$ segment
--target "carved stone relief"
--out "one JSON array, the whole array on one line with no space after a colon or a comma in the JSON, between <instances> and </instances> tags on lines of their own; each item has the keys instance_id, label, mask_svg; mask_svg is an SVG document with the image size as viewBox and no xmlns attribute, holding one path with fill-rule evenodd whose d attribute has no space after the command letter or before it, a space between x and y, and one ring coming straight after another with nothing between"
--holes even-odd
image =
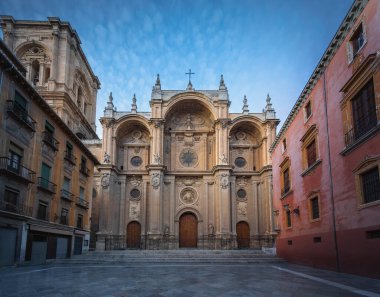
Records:
<instances>
[{"instance_id":1,"label":"carved stone relief","mask_svg":"<svg viewBox=\"0 0 380 297\"><path fill-rule=\"evenodd\" d=\"M129 217L131 220L135 219L139 219L140 215L140 201L132 201L134 200L130 201L129 216Z\"/></svg>"},{"instance_id":2,"label":"carved stone relief","mask_svg":"<svg viewBox=\"0 0 380 297\"><path fill-rule=\"evenodd\" d=\"M184 204L193 204L197 202L198 198L197 192L196 192L194 188L186 187L180 193L180 201Z\"/></svg>"},{"instance_id":3,"label":"carved stone relief","mask_svg":"<svg viewBox=\"0 0 380 297\"><path fill-rule=\"evenodd\" d=\"M160 185L161 181L161 177L159 173L154 173L151 178L151 182L152 186L154 189L158 189Z\"/></svg>"},{"instance_id":4,"label":"carved stone relief","mask_svg":"<svg viewBox=\"0 0 380 297\"><path fill-rule=\"evenodd\" d=\"M222 188L223 189L227 189L229 184L229 176L227 174L223 174L221 175L220 176L220 184Z\"/></svg>"},{"instance_id":5,"label":"carved stone relief","mask_svg":"<svg viewBox=\"0 0 380 297\"><path fill-rule=\"evenodd\" d=\"M181 151L179 158L180 163L184 166L187 167L195 167L198 161L198 156L196 152L194 150L186 148Z\"/></svg>"},{"instance_id":6,"label":"carved stone relief","mask_svg":"<svg viewBox=\"0 0 380 297\"><path fill-rule=\"evenodd\" d=\"M247 202L238 202L237 205L237 212L238 216L242 218L243 217L244 219L247 215Z\"/></svg>"},{"instance_id":7,"label":"carved stone relief","mask_svg":"<svg viewBox=\"0 0 380 297\"><path fill-rule=\"evenodd\" d=\"M102 175L101 180L101 184L103 189L107 189L109 187L110 183L110 174L108 173L106 173Z\"/></svg>"}]
</instances>

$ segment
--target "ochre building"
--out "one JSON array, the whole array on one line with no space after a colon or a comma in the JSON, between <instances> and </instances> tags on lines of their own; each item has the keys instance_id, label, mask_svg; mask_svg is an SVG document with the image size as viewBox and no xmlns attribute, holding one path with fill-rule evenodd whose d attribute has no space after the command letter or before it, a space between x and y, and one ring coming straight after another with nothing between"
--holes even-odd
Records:
<instances>
[{"instance_id":1,"label":"ochre building","mask_svg":"<svg viewBox=\"0 0 380 297\"><path fill-rule=\"evenodd\" d=\"M158 75L150 100L151 112L137 112L136 97L133 98L131 111L126 112L116 111L111 94L100 121L103 129L103 140L84 141L94 153L102 161L94 175L96 192L92 217L93 231L97 238L96 249L132 248L155 249L200 248L241 248L273 246L275 233L273 223L272 200L272 168L268 150L274 139L278 122L268 94L267 104L262 113L249 113L246 97L242 113L229 113L230 102L228 92L222 76L218 90L195 90L190 81L186 90L162 90Z\"/></svg>"}]
</instances>

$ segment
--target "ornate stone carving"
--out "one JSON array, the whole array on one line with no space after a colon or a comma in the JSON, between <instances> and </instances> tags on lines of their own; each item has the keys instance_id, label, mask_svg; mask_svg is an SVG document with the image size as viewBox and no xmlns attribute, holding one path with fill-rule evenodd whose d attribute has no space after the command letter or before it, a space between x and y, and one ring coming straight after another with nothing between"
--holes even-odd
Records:
<instances>
[{"instance_id":1,"label":"ornate stone carving","mask_svg":"<svg viewBox=\"0 0 380 297\"><path fill-rule=\"evenodd\" d=\"M215 235L215 230L213 224L210 223L208 226L208 235L211 236Z\"/></svg>"},{"instance_id":2,"label":"ornate stone carving","mask_svg":"<svg viewBox=\"0 0 380 297\"><path fill-rule=\"evenodd\" d=\"M153 157L154 161L154 164L161 164L161 158L159 154L157 153L155 153Z\"/></svg>"},{"instance_id":3,"label":"ornate stone carving","mask_svg":"<svg viewBox=\"0 0 380 297\"><path fill-rule=\"evenodd\" d=\"M237 205L237 212L238 216L242 217L246 217L247 215L247 203L245 202L238 202Z\"/></svg>"},{"instance_id":4,"label":"ornate stone carving","mask_svg":"<svg viewBox=\"0 0 380 297\"><path fill-rule=\"evenodd\" d=\"M180 199L183 204L194 204L197 200L197 193L194 188L187 187L182 190L180 194Z\"/></svg>"},{"instance_id":5,"label":"ornate stone carving","mask_svg":"<svg viewBox=\"0 0 380 297\"><path fill-rule=\"evenodd\" d=\"M191 149L185 149L181 151L179 158L181 164L186 167L190 167L195 166L198 160L198 157L195 151Z\"/></svg>"},{"instance_id":6,"label":"ornate stone carving","mask_svg":"<svg viewBox=\"0 0 380 297\"><path fill-rule=\"evenodd\" d=\"M223 155L219 158L221 162L223 165L227 165L228 164L228 160L225 154L221 154Z\"/></svg>"},{"instance_id":7,"label":"ornate stone carving","mask_svg":"<svg viewBox=\"0 0 380 297\"><path fill-rule=\"evenodd\" d=\"M177 129L185 130L189 131L194 130L205 125L205 120L202 115L198 114L182 113L184 114L177 115L172 118L171 122L176 128Z\"/></svg>"},{"instance_id":8,"label":"ornate stone carving","mask_svg":"<svg viewBox=\"0 0 380 297\"><path fill-rule=\"evenodd\" d=\"M139 219L140 215L140 201L130 201L129 216L130 219Z\"/></svg>"},{"instance_id":9,"label":"ornate stone carving","mask_svg":"<svg viewBox=\"0 0 380 297\"><path fill-rule=\"evenodd\" d=\"M101 180L101 184L103 189L107 189L109 187L110 181L110 174L108 173L106 173L102 175Z\"/></svg>"},{"instance_id":10,"label":"ornate stone carving","mask_svg":"<svg viewBox=\"0 0 380 297\"><path fill-rule=\"evenodd\" d=\"M222 188L223 189L227 189L229 184L229 176L226 174L222 174L220 177L220 184Z\"/></svg>"},{"instance_id":11,"label":"ornate stone carving","mask_svg":"<svg viewBox=\"0 0 380 297\"><path fill-rule=\"evenodd\" d=\"M133 176L129 178L128 181L132 187L136 187L134 188L140 187L141 183L142 183L142 179L141 178L136 176Z\"/></svg>"},{"instance_id":12,"label":"ornate stone carving","mask_svg":"<svg viewBox=\"0 0 380 297\"><path fill-rule=\"evenodd\" d=\"M180 177L176 179L176 184L179 186L190 186L199 185L200 179L196 177Z\"/></svg>"},{"instance_id":13,"label":"ornate stone carving","mask_svg":"<svg viewBox=\"0 0 380 297\"><path fill-rule=\"evenodd\" d=\"M152 186L154 189L158 189L160 185L161 181L161 177L160 173L154 173L151 178L151 182Z\"/></svg>"},{"instance_id":14,"label":"ornate stone carving","mask_svg":"<svg viewBox=\"0 0 380 297\"><path fill-rule=\"evenodd\" d=\"M139 189L135 188L134 188L130 191L129 195L130 193L130 200L134 200L136 201L140 200L141 195L141 191Z\"/></svg>"}]
</instances>

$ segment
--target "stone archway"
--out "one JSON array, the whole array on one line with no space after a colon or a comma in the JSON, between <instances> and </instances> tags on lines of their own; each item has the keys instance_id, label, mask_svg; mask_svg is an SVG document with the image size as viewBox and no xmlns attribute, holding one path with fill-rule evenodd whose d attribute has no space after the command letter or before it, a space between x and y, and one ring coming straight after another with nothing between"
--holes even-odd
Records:
<instances>
[{"instance_id":1,"label":"stone archway","mask_svg":"<svg viewBox=\"0 0 380 297\"><path fill-rule=\"evenodd\" d=\"M236 228L237 236L237 240L238 248L249 248L250 246L250 230L249 225L248 223L244 221L241 221L237 223Z\"/></svg>"},{"instance_id":2,"label":"stone archway","mask_svg":"<svg viewBox=\"0 0 380 297\"><path fill-rule=\"evenodd\" d=\"M127 248L133 249L137 249L140 248L141 234L141 227L140 223L136 221L131 221L127 226Z\"/></svg>"},{"instance_id":3,"label":"stone archway","mask_svg":"<svg viewBox=\"0 0 380 297\"><path fill-rule=\"evenodd\" d=\"M193 213L187 212L182 215L181 216L179 222L179 247L182 248L196 248L197 246L198 230L198 222L197 218Z\"/></svg>"}]
</instances>

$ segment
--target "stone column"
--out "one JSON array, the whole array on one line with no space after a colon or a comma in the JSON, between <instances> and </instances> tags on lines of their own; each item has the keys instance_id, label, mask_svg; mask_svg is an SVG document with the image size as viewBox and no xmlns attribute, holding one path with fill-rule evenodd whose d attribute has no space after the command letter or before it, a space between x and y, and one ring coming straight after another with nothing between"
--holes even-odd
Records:
<instances>
[{"instance_id":1,"label":"stone column","mask_svg":"<svg viewBox=\"0 0 380 297\"><path fill-rule=\"evenodd\" d=\"M231 202L231 230L233 235L236 235L237 213L236 207L237 203L235 195L236 191L236 178L235 176L231 176L231 188L230 192Z\"/></svg>"},{"instance_id":2,"label":"stone column","mask_svg":"<svg viewBox=\"0 0 380 297\"><path fill-rule=\"evenodd\" d=\"M126 176L121 176L123 177L119 179L120 185L120 200L119 209L120 213L119 218L119 225L118 234L121 235L126 234L126 220L127 204L126 185Z\"/></svg>"},{"instance_id":3,"label":"stone column","mask_svg":"<svg viewBox=\"0 0 380 297\"><path fill-rule=\"evenodd\" d=\"M52 52L52 56L51 75L51 82L53 85L51 89L49 85L49 90L55 90L55 85L57 81L58 77L58 60L59 54L58 56L59 40L59 34L58 30L54 30L52 34L53 38Z\"/></svg>"},{"instance_id":4,"label":"stone column","mask_svg":"<svg viewBox=\"0 0 380 297\"><path fill-rule=\"evenodd\" d=\"M254 218L252 228L253 235L259 235L259 212L258 193L258 188L259 184L257 181L253 181L252 183L253 201L252 206L253 204L253 216Z\"/></svg>"},{"instance_id":5,"label":"stone column","mask_svg":"<svg viewBox=\"0 0 380 297\"><path fill-rule=\"evenodd\" d=\"M231 212L230 189L230 176L228 170L220 170L217 175L217 182L216 197L218 208L217 210L219 214L219 226L217 226L218 233L223 237L230 236L231 232Z\"/></svg>"}]
</instances>

